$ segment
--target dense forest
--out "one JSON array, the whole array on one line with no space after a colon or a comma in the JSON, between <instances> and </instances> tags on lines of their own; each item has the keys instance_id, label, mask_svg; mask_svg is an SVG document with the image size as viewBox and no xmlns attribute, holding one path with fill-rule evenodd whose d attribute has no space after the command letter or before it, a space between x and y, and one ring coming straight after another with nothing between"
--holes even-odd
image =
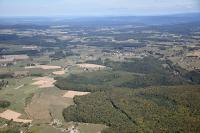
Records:
<instances>
[{"instance_id":1,"label":"dense forest","mask_svg":"<svg viewBox=\"0 0 200 133\"><path fill-rule=\"evenodd\" d=\"M102 92L96 92L86 96L78 97L74 97L75 106L71 106L63 111L63 114L66 121L70 121L92 123L101 123L110 127L106 129L102 133L132 133L139 132L174 133L196 133L200 131L200 119L199 115L200 111L200 106L199 102L200 98L200 90L199 86L177 86L175 87L154 87L142 89L113 89L108 91Z\"/></svg>"},{"instance_id":2,"label":"dense forest","mask_svg":"<svg viewBox=\"0 0 200 133\"><path fill-rule=\"evenodd\" d=\"M74 99L75 104L63 110L63 115L66 121L70 121L90 123L99 123L107 125L109 128L105 129L102 133L124 133L147 132L151 132L164 133L162 132L171 133L196 133L200 131L200 119L199 115L200 111L199 97L200 93L200 89L198 85L189 85L198 83L189 81L185 76L187 72L185 70L183 75L180 73L176 73L173 71L183 71L175 66L162 67L166 62L158 60L152 57L147 57L143 59L131 59L125 62L116 62L108 60L101 61L100 59L93 61L87 61L87 63L94 63L107 66L112 69L80 73L71 75L66 78L57 78L56 86L62 89L68 90L87 91L92 92L92 94L86 96L76 97Z\"/></svg>"}]
</instances>

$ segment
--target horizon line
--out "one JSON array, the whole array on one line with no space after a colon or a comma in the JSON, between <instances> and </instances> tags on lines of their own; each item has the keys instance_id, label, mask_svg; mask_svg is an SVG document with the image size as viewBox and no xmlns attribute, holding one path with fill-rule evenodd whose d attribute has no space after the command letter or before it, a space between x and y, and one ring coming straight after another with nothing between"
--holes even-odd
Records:
<instances>
[{"instance_id":1,"label":"horizon line","mask_svg":"<svg viewBox=\"0 0 200 133\"><path fill-rule=\"evenodd\" d=\"M178 13L171 13L155 14L131 14L133 15L128 14L114 15L109 14L105 15L17 15L9 16L11 15L0 16L0 18L35 18L33 17L38 18L36 17L45 18L53 18L58 17L56 18L66 17L81 18L86 17L84 18L89 17L149 17L164 16L168 16L183 15L195 14L199 14L200 16L200 11L196 12L192 12Z\"/></svg>"}]
</instances>

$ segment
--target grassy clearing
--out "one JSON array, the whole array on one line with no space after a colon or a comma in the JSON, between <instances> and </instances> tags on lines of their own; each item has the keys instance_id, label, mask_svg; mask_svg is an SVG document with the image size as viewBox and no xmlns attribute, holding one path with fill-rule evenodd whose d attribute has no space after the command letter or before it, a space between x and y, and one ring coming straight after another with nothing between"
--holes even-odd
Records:
<instances>
[{"instance_id":1,"label":"grassy clearing","mask_svg":"<svg viewBox=\"0 0 200 133\"><path fill-rule=\"evenodd\" d=\"M58 129L56 129L50 126L45 124L40 124L42 125L36 125L32 127L31 126L30 132L33 133L63 133Z\"/></svg>"},{"instance_id":2,"label":"grassy clearing","mask_svg":"<svg viewBox=\"0 0 200 133\"><path fill-rule=\"evenodd\" d=\"M98 133L102 131L102 130L106 128L106 126L101 124L90 124L84 123L80 123L78 124L78 128L80 132L81 133Z\"/></svg>"}]
</instances>

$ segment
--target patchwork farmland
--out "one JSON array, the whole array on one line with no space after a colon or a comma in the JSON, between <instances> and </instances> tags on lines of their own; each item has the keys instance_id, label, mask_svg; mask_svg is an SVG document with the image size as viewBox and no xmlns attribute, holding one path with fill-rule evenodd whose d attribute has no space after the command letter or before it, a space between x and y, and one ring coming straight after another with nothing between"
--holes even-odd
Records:
<instances>
[{"instance_id":1,"label":"patchwork farmland","mask_svg":"<svg viewBox=\"0 0 200 133\"><path fill-rule=\"evenodd\" d=\"M105 18L92 18L89 22L83 19L71 19L63 21L58 20L39 24L30 20L30 24L1 25L4 21L0 21L0 132L7 133L107 133L200 133L200 128L200 59L199 55L200 45L199 35L200 23L195 21L191 22L183 21L175 23L163 24L157 24L164 18L161 18L153 24L146 24L148 17L140 23L134 21L134 17L111 17ZM152 21L158 17L150 17Z\"/></svg>"}]
</instances>

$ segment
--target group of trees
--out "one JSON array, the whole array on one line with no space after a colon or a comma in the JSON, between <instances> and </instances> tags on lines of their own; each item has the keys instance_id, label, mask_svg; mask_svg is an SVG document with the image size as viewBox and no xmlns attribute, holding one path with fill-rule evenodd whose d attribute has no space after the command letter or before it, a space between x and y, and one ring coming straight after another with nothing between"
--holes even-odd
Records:
<instances>
[{"instance_id":1,"label":"group of trees","mask_svg":"<svg viewBox=\"0 0 200 133\"><path fill-rule=\"evenodd\" d=\"M9 101L1 100L0 101L0 108L5 108L9 106L10 106L10 102Z\"/></svg>"},{"instance_id":2,"label":"group of trees","mask_svg":"<svg viewBox=\"0 0 200 133\"><path fill-rule=\"evenodd\" d=\"M4 87L6 87L9 83L9 82L4 80L0 80L0 90Z\"/></svg>"},{"instance_id":3,"label":"group of trees","mask_svg":"<svg viewBox=\"0 0 200 133\"><path fill-rule=\"evenodd\" d=\"M20 50L18 51L9 51L1 52L0 55L16 55L25 54L31 56L35 56L39 54L39 51L37 50Z\"/></svg>"},{"instance_id":4,"label":"group of trees","mask_svg":"<svg viewBox=\"0 0 200 133\"><path fill-rule=\"evenodd\" d=\"M6 124L7 126L3 128L0 128L0 133L19 133L23 132L32 133L32 131L28 131L29 127L29 124L25 123L21 123L15 122L12 120L0 119L0 125L2 125Z\"/></svg>"},{"instance_id":5,"label":"group of trees","mask_svg":"<svg viewBox=\"0 0 200 133\"><path fill-rule=\"evenodd\" d=\"M77 54L70 50L65 51L61 50L56 51L54 54L53 54L48 57L52 58L53 60L57 60L65 58L65 57L77 55L79 56L79 54Z\"/></svg>"},{"instance_id":6,"label":"group of trees","mask_svg":"<svg viewBox=\"0 0 200 133\"><path fill-rule=\"evenodd\" d=\"M175 71L177 73L181 76L186 80L191 82L192 83L196 84L200 84L200 71L198 70L188 71L184 69L179 66L173 64L172 61L168 60L166 62L171 70Z\"/></svg>"},{"instance_id":7,"label":"group of trees","mask_svg":"<svg viewBox=\"0 0 200 133\"><path fill-rule=\"evenodd\" d=\"M0 73L0 79L13 78L13 73L7 72L9 73Z\"/></svg>"}]
</instances>

